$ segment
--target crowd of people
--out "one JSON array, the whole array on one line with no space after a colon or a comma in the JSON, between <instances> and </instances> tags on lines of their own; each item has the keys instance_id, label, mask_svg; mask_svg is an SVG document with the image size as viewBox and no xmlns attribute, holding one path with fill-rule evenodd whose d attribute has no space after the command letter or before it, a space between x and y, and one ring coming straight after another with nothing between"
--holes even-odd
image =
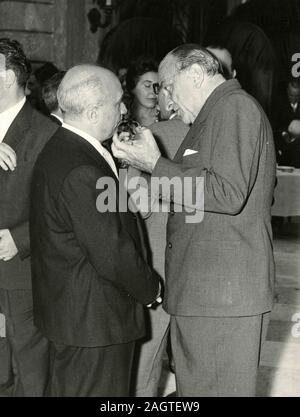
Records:
<instances>
[{"instance_id":1,"label":"crowd of people","mask_svg":"<svg viewBox=\"0 0 300 417\"><path fill-rule=\"evenodd\" d=\"M84 64L75 66L64 72L57 69L41 83L37 95L30 86L31 65L18 41L2 38L0 42L0 52L6 65L0 71L0 179L2 195L0 205L0 396L63 396L80 397L157 396L164 357L169 342L170 366L175 369L176 396L254 396L259 358L273 301L274 265L272 246L271 209L275 182L276 158L271 126L260 104L241 88L229 51L220 46L211 45L206 48L196 44L184 44L169 52L159 64L150 56L141 56L122 72L122 82L112 71L98 65ZM123 209L121 195L134 202L135 196L125 185L123 170L127 179L137 180L149 205L147 210ZM124 120L137 123L134 135L117 129ZM167 180L167 186L153 191L153 180Z\"/></svg>"}]
</instances>

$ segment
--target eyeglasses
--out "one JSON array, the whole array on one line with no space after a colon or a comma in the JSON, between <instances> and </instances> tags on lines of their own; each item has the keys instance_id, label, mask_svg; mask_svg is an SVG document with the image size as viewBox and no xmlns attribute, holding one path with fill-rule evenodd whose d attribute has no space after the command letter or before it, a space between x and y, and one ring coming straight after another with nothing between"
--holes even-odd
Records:
<instances>
[{"instance_id":1,"label":"eyeglasses","mask_svg":"<svg viewBox=\"0 0 300 417\"><path fill-rule=\"evenodd\" d=\"M173 84L166 85L162 85L162 82L161 84L157 83L153 83L153 90L156 95L158 95L161 90L164 89L171 95L172 95L173 89Z\"/></svg>"},{"instance_id":2,"label":"eyeglasses","mask_svg":"<svg viewBox=\"0 0 300 417\"><path fill-rule=\"evenodd\" d=\"M153 83L152 87L153 87L154 94L158 95L160 91L161 87L159 83Z\"/></svg>"}]
</instances>

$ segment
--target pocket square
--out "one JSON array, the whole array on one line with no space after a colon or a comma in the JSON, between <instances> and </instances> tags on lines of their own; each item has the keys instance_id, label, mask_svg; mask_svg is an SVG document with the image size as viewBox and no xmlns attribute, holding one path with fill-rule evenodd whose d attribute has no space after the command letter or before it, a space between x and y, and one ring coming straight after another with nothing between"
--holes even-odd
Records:
<instances>
[{"instance_id":1,"label":"pocket square","mask_svg":"<svg viewBox=\"0 0 300 417\"><path fill-rule=\"evenodd\" d=\"M190 149L186 149L183 155L184 156L186 156L198 153L198 151Z\"/></svg>"}]
</instances>

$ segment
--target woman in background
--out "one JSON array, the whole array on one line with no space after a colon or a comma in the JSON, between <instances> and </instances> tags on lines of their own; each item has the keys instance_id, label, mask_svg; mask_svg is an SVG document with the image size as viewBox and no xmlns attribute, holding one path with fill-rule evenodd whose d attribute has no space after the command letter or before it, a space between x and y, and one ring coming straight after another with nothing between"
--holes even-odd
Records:
<instances>
[{"instance_id":1,"label":"woman in background","mask_svg":"<svg viewBox=\"0 0 300 417\"><path fill-rule=\"evenodd\" d=\"M147 127L158 121L157 97L153 89L153 84L157 84L158 80L157 66L156 62L148 58L140 57L129 66L126 77L127 107L129 113L128 118L137 121L142 126Z\"/></svg>"}]
</instances>

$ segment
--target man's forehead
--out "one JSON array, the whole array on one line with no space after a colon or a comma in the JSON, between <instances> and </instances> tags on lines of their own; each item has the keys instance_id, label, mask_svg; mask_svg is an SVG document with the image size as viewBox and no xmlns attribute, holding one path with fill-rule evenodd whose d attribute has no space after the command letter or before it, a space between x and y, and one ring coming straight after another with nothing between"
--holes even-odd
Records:
<instances>
[{"instance_id":1,"label":"man's forehead","mask_svg":"<svg viewBox=\"0 0 300 417\"><path fill-rule=\"evenodd\" d=\"M159 83L162 84L168 84L172 82L178 72L177 63L177 59L173 56L171 56L164 59L159 68L158 76L159 78Z\"/></svg>"},{"instance_id":2,"label":"man's forehead","mask_svg":"<svg viewBox=\"0 0 300 417\"><path fill-rule=\"evenodd\" d=\"M110 97L112 98L114 102L118 102L122 100L124 93L124 92L120 83L118 79L117 81L119 82L115 82L111 87L108 91L107 89L108 96L107 94L108 100Z\"/></svg>"}]
</instances>

